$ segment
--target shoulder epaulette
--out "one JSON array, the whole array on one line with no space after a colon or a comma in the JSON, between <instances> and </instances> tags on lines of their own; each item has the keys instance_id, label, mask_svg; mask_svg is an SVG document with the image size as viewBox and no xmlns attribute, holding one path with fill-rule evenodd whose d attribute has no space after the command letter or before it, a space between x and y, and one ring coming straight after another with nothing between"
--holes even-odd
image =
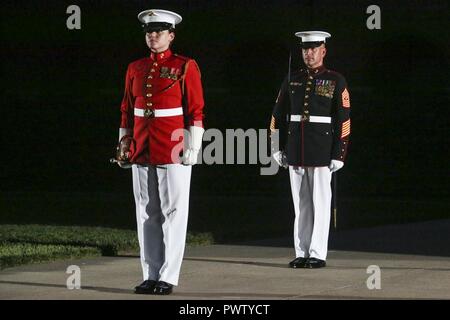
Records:
<instances>
[{"instance_id":1,"label":"shoulder epaulette","mask_svg":"<svg viewBox=\"0 0 450 320\"><path fill-rule=\"evenodd\" d=\"M337 76L342 77L342 76L339 72L332 70L328 69L325 71L329 73Z\"/></svg>"},{"instance_id":2,"label":"shoulder epaulette","mask_svg":"<svg viewBox=\"0 0 450 320\"><path fill-rule=\"evenodd\" d=\"M187 61L191 60L192 59L184 56L182 56L178 54L173 54L174 56L182 60Z\"/></svg>"}]
</instances>

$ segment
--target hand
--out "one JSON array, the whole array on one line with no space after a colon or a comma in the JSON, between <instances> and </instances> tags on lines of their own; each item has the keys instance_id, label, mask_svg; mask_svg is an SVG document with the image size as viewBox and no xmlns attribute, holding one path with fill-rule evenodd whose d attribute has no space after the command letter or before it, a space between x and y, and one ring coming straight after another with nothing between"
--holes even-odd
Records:
<instances>
[{"instance_id":1,"label":"hand","mask_svg":"<svg viewBox=\"0 0 450 320\"><path fill-rule=\"evenodd\" d=\"M305 169L302 167L298 166L294 166L293 169L295 173L301 176L303 176L305 172Z\"/></svg>"},{"instance_id":2,"label":"hand","mask_svg":"<svg viewBox=\"0 0 450 320\"><path fill-rule=\"evenodd\" d=\"M119 141L116 150L116 154L115 158L117 163L120 167L124 169L128 169L132 167L132 164L129 162L132 157L133 153L132 149L135 150L135 142L133 138L131 129L123 128L119 128Z\"/></svg>"},{"instance_id":3,"label":"hand","mask_svg":"<svg viewBox=\"0 0 450 320\"><path fill-rule=\"evenodd\" d=\"M184 152L181 158L182 163L186 165L196 165L198 158L198 154L202 146L202 140L204 131L204 128L196 126L190 126L188 136L184 138L187 140L187 147Z\"/></svg>"},{"instance_id":4,"label":"hand","mask_svg":"<svg viewBox=\"0 0 450 320\"><path fill-rule=\"evenodd\" d=\"M329 168L332 173L337 171L343 167L344 166L344 162L337 160L331 160L331 162L329 166Z\"/></svg>"},{"instance_id":5,"label":"hand","mask_svg":"<svg viewBox=\"0 0 450 320\"><path fill-rule=\"evenodd\" d=\"M118 141L119 143L122 138L123 137L128 135L132 136L132 130L128 128L119 128L119 137Z\"/></svg>"},{"instance_id":6,"label":"hand","mask_svg":"<svg viewBox=\"0 0 450 320\"><path fill-rule=\"evenodd\" d=\"M282 151L278 151L273 154L273 158L274 158L278 165L284 168L288 168L288 166L285 153Z\"/></svg>"},{"instance_id":7,"label":"hand","mask_svg":"<svg viewBox=\"0 0 450 320\"><path fill-rule=\"evenodd\" d=\"M183 164L188 165L194 165L197 163L198 155L199 150L192 149L188 148L190 149L186 149L182 157L181 158Z\"/></svg>"},{"instance_id":8,"label":"hand","mask_svg":"<svg viewBox=\"0 0 450 320\"><path fill-rule=\"evenodd\" d=\"M121 161L117 161L118 166L122 168L123 169L128 169L132 167L132 164L128 162Z\"/></svg>"}]
</instances>

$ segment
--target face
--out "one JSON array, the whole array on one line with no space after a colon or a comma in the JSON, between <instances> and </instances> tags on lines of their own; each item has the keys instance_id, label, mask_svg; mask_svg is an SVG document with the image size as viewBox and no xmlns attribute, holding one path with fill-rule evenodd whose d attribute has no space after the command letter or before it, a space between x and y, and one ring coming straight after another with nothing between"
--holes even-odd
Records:
<instances>
[{"instance_id":1,"label":"face","mask_svg":"<svg viewBox=\"0 0 450 320\"><path fill-rule=\"evenodd\" d=\"M324 44L323 44L318 47L312 48L303 48L302 50L302 54L303 60L305 64L308 68L316 68L322 65L323 64L323 60L326 54L326 49Z\"/></svg>"},{"instance_id":2,"label":"face","mask_svg":"<svg viewBox=\"0 0 450 320\"><path fill-rule=\"evenodd\" d=\"M158 32L154 31L150 33L148 31L146 34L146 40L147 46L152 50L150 51L155 52L157 53L165 51L170 47L170 43L174 40L175 36L176 35L172 32L168 33L170 32L166 30Z\"/></svg>"}]
</instances>

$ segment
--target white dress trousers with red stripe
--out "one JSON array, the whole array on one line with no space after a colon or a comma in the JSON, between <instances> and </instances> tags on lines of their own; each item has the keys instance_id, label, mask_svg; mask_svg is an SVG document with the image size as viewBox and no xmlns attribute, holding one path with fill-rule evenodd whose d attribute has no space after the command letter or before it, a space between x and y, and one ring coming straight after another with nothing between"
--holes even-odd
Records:
<instances>
[{"instance_id":1,"label":"white dress trousers with red stripe","mask_svg":"<svg viewBox=\"0 0 450 320\"><path fill-rule=\"evenodd\" d=\"M144 280L163 281L177 286L184 253L188 218L190 183L192 166L188 166L180 164L167 164L163 165L132 165L133 187L136 208L137 226L140 249L140 256Z\"/></svg>"},{"instance_id":2,"label":"white dress trousers with red stripe","mask_svg":"<svg viewBox=\"0 0 450 320\"><path fill-rule=\"evenodd\" d=\"M296 167L289 166L289 171L292 195L295 213L294 232L294 242L296 257L314 257L325 261L327 256L331 209L331 173L329 167L305 167L304 174L299 170L295 170Z\"/></svg>"}]
</instances>

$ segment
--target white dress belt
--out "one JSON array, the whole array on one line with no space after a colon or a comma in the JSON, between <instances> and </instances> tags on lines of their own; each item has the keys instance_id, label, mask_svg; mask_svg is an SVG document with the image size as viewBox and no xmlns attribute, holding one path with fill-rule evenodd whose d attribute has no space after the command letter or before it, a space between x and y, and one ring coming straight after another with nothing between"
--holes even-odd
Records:
<instances>
[{"instance_id":1,"label":"white dress belt","mask_svg":"<svg viewBox=\"0 0 450 320\"><path fill-rule=\"evenodd\" d=\"M183 108L181 107L162 109L140 109L135 107L134 110L134 114L135 116L144 117L167 117L183 115Z\"/></svg>"},{"instance_id":2,"label":"white dress belt","mask_svg":"<svg viewBox=\"0 0 450 320\"><path fill-rule=\"evenodd\" d=\"M306 118L302 118L302 115L290 115L290 121L293 122L298 122L305 121L315 123L331 123L331 117L319 116L310 116Z\"/></svg>"}]
</instances>

